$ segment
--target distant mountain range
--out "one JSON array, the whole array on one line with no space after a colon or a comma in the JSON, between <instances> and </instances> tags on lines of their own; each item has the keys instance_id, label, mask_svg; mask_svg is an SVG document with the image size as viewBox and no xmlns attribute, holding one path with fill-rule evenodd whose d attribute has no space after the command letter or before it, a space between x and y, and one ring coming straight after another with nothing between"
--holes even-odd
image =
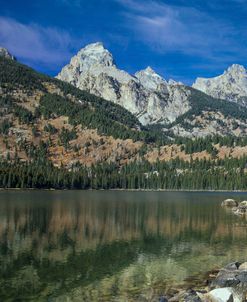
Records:
<instances>
[{"instance_id":1,"label":"distant mountain range","mask_svg":"<svg viewBox=\"0 0 247 302\"><path fill-rule=\"evenodd\" d=\"M184 98L189 95L178 86L184 86L183 83L172 80L167 81L160 76L150 67L131 75L124 71L118 69L110 52L104 48L103 44L98 42L88 45L77 53L71 60L69 64L64 67L58 75L57 78L68 82L83 90L87 90L93 93L120 104L125 107L133 113L138 114L140 119L143 123L173 121L175 116L179 115L183 111L187 111L189 107L178 110L169 103L182 102L184 107ZM233 64L223 74L216 77L207 79L198 77L192 87L205 93L215 98L233 102L243 105L247 105L247 71L244 66ZM160 116L161 112L167 115L165 119Z\"/></svg>"},{"instance_id":2,"label":"distant mountain range","mask_svg":"<svg viewBox=\"0 0 247 302\"><path fill-rule=\"evenodd\" d=\"M57 76L57 78L70 83L80 89L102 97L123 106L137 117L143 125L152 124L161 124L170 129L177 134L189 136L204 136L217 133L238 135L238 133L245 134L245 121L238 119L238 115L231 119L231 112L239 111L239 106L233 107L229 102L235 103L242 106L246 106L247 94L247 84L246 69L242 66L238 65L234 65L227 70L223 75L212 79L206 79L198 78L191 88L180 83L171 80L167 81L160 76L150 67L131 75L124 71L118 69L114 61L112 54L104 47L102 43L96 43L88 45L77 53L71 60L69 64L65 66ZM221 128L223 122L225 125L224 129ZM203 91L206 95L197 92Z\"/></svg>"}]
</instances>

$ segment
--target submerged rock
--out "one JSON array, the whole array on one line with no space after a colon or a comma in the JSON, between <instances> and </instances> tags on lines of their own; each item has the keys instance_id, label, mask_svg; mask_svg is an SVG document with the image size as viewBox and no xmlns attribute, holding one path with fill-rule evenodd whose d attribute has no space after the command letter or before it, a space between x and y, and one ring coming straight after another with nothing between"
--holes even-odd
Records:
<instances>
[{"instance_id":1,"label":"submerged rock","mask_svg":"<svg viewBox=\"0 0 247 302\"><path fill-rule=\"evenodd\" d=\"M233 292L232 288L218 288L209 292L206 297L207 299L208 297L209 301L218 302L234 302L235 300L233 298Z\"/></svg>"},{"instance_id":2,"label":"submerged rock","mask_svg":"<svg viewBox=\"0 0 247 302\"><path fill-rule=\"evenodd\" d=\"M229 264L224 267L225 270L236 270L240 267L241 263L239 262L233 262Z\"/></svg>"},{"instance_id":3,"label":"submerged rock","mask_svg":"<svg viewBox=\"0 0 247 302\"><path fill-rule=\"evenodd\" d=\"M236 207L238 206L238 202L236 200L232 199L228 199L224 200L221 204L221 206L226 207Z\"/></svg>"},{"instance_id":4,"label":"submerged rock","mask_svg":"<svg viewBox=\"0 0 247 302\"><path fill-rule=\"evenodd\" d=\"M190 290L186 292L184 296L184 301L187 302L200 302L202 301L197 292L193 290Z\"/></svg>"},{"instance_id":5,"label":"submerged rock","mask_svg":"<svg viewBox=\"0 0 247 302\"><path fill-rule=\"evenodd\" d=\"M244 206L240 204L238 207L232 209L233 213L240 216L243 216L247 214L247 206Z\"/></svg>"},{"instance_id":6,"label":"submerged rock","mask_svg":"<svg viewBox=\"0 0 247 302\"><path fill-rule=\"evenodd\" d=\"M247 201L243 201L238 205L240 206L247 207Z\"/></svg>"},{"instance_id":7,"label":"submerged rock","mask_svg":"<svg viewBox=\"0 0 247 302\"><path fill-rule=\"evenodd\" d=\"M163 296L159 298L159 302L168 302L168 299L165 297Z\"/></svg>"},{"instance_id":8,"label":"submerged rock","mask_svg":"<svg viewBox=\"0 0 247 302\"><path fill-rule=\"evenodd\" d=\"M247 262L242 263L239 267L239 270L246 270L247 272Z\"/></svg>"},{"instance_id":9,"label":"submerged rock","mask_svg":"<svg viewBox=\"0 0 247 302\"><path fill-rule=\"evenodd\" d=\"M229 209L236 215L240 216L244 216L247 215L247 201L243 201L239 203L233 199L225 199L221 204L221 206Z\"/></svg>"},{"instance_id":10,"label":"submerged rock","mask_svg":"<svg viewBox=\"0 0 247 302\"><path fill-rule=\"evenodd\" d=\"M186 291L184 290L180 291L180 292L170 299L167 301L172 302L182 301L187 302L199 302L204 301L201 298L199 293L192 289L190 289Z\"/></svg>"}]
</instances>

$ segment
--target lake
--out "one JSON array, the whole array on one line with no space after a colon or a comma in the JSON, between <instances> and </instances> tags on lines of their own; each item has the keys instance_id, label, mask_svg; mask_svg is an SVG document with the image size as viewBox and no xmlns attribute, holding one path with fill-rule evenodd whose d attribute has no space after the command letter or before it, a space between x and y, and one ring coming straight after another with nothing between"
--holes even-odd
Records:
<instances>
[{"instance_id":1,"label":"lake","mask_svg":"<svg viewBox=\"0 0 247 302\"><path fill-rule=\"evenodd\" d=\"M136 192L114 191L0 191L0 301L147 301L152 301L153 297L164 294L179 284L183 284L187 279L236 260L247 260L247 221L220 207L220 202L226 198L247 199L247 193L191 192Z\"/></svg>"}]
</instances>

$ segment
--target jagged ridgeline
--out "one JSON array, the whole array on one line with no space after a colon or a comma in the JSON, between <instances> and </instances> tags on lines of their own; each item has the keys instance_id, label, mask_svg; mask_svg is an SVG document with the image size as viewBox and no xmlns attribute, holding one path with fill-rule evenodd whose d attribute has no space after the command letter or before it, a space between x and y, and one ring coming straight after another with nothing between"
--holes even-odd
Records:
<instances>
[{"instance_id":1,"label":"jagged ridgeline","mask_svg":"<svg viewBox=\"0 0 247 302\"><path fill-rule=\"evenodd\" d=\"M127 109L136 116L143 125L162 125L172 133L179 136L194 137L219 134L224 135L245 135L246 131L246 119L242 112L246 112L246 103L243 98L247 98L247 73L245 67L238 65L233 65L219 77L212 79L198 79L194 85L198 90L188 87L182 83L171 80L167 80L157 73L150 67L137 72L133 75L123 70L119 69L113 58L113 55L106 49L102 43L94 43L88 45L81 49L59 73L57 77L83 90L85 90L121 105ZM199 93L200 90L205 93Z\"/></svg>"},{"instance_id":2,"label":"jagged ridgeline","mask_svg":"<svg viewBox=\"0 0 247 302\"><path fill-rule=\"evenodd\" d=\"M222 123L222 115L240 124L246 122L246 112L244 108L233 103L229 106L192 88L180 85L189 92L190 109L177 122L170 125L158 124L143 127L137 117L119 105L81 90L69 84L39 73L9 58L0 57L0 116L0 186L6 188L16 187L25 188L68 188L85 189L93 188L160 189L247 189L246 170L246 136L209 136L193 139L174 135L175 130L194 123L194 119L201 115L201 123L208 118L214 119L217 113ZM199 128L198 132L203 133L203 129ZM186 131L190 131L189 126Z\"/></svg>"}]
</instances>

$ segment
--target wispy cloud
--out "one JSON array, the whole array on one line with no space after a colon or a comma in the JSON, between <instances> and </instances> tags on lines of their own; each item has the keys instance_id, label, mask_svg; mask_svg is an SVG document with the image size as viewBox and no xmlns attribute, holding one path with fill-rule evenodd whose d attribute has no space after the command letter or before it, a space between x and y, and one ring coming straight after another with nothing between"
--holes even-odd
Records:
<instances>
[{"instance_id":1,"label":"wispy cloud","mask_svg":"<svg viewBox=\"0 0 247 302\"><path fill-rule=\"evenodd\" d=\"M70 58L72 49L78 46L78 41L71 36L68 32L56 28L48 27L43 27L36 24L23 24L13 19L4 17L0 17L0 46L7 47L12 54L26 62L42 64L45 66L49 65L51 69L56 66L63 63Z\"/></svg>"},{"instance_id":2,"label":"wispy cloud","mask_svg":"<svg viewBox=\"0 0 247 302\"><path fill-rule=\"evenodd\" d=\"M188 55L195 55L214 60L220 55L232 58L238 53L239 58L239 52L243 52L243 47L235 37L242 34L234 25L224 20L217 20L206 13L201 11L194 7L169 5L158 1L120 0L115 0L125 8L123 13L124 21L124 25L133 31L135 38L147 44L158 52L179 52ZM242 0L234 0L239 2ZM245 49L247 48L245 44Z\"/></svg>"}]
</instances>

